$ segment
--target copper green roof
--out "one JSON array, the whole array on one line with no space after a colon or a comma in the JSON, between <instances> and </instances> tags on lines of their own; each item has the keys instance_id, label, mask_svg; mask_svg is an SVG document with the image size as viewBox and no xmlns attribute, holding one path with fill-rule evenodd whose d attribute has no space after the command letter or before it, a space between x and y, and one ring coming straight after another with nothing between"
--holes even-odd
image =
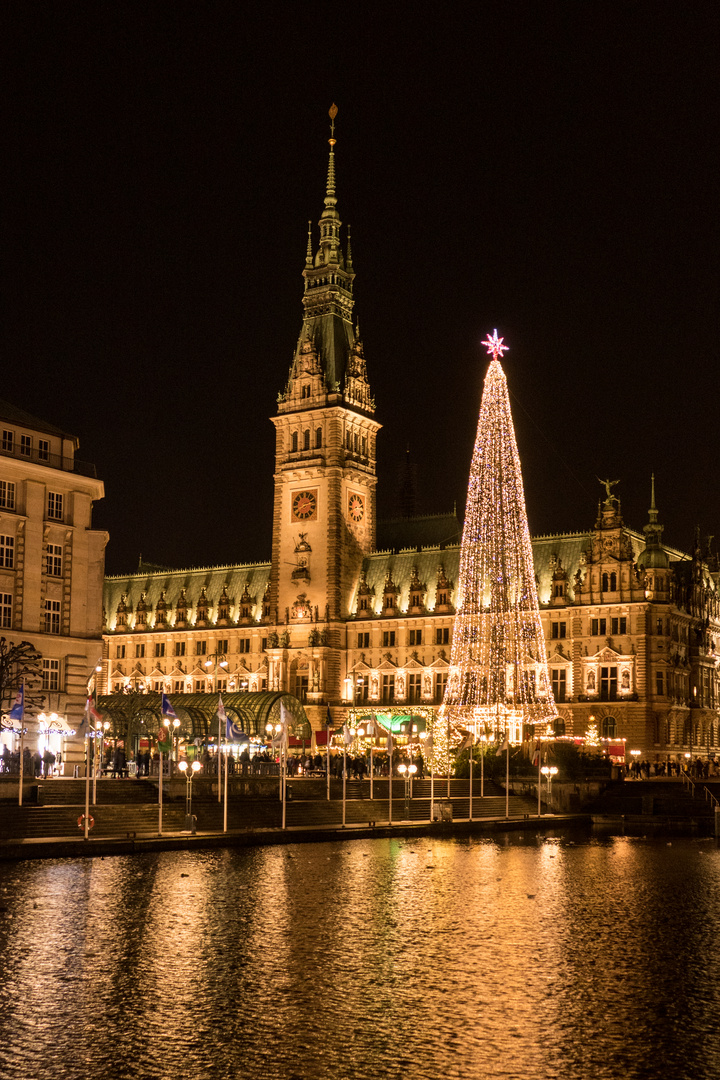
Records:
<instances>
[{"instance_id":1,"label":"copper green roof","mask_svg":"<svg viewBox=\"0 0 720 1080\"><path fill-rule=\"evenodd\" d=\"M230 620L237 620L240 599L246 586L252 601L251 617L258 622L262 613L262 602L270 571L270 563L261 563L180 570L144 570L134 574L106 578L104 585L104 605L108 630L114 630L117 609L123 594L128 608L134 611L144 593L148 616L148 628L153 627L154 611L162 592L167 606L168 622L171 626L175 620L175 609L183 588L188 609L188 619L191 624L195 621L195 610L203 589L208 603L208 621L213 624L217 616L217 604L225 587L230 603Z\"/></svg>"}]
</instances>

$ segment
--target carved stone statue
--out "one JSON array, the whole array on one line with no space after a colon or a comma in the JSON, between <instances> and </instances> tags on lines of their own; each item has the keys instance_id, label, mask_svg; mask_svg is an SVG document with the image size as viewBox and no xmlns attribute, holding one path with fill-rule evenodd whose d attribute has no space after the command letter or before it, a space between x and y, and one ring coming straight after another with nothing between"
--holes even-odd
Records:
<instances>
[{"instance_id":1,"label":"carved stone statue","mask_svg":"<svg viewBox=\"0 0 720 1080\"><path fill-rule=\"evenodd\" d=\"M608 479L602 480L601 478L597 478L599 483L605 487L606 491L606 502L609 503L616 501L616 497L612 493L612 488L620 482L619 480L612 481Z\"/></svg>"}]
</instances>

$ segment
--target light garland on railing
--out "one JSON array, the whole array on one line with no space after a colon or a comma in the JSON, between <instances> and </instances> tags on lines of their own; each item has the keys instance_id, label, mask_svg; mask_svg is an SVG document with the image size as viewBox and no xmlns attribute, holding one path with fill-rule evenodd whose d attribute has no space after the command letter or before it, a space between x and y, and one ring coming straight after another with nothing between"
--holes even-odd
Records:
<instances>
[{"instance_id":1,"label":"light garland on railing","mask_svg":"<svg viewBox=\"0 0 720 1080\"><path fill-rule=\"evenodd\" d=\"M523 723L546 725L556 715L540 619L531 542L525 506L524 491L505 375L498 358L506 348L496 333L484 343L493 357L486 376L472 461L460 556L458 612L455 619L449 676L441 712L456 736L463 728L476 735L509 733L511 742L519 742Z\"/></svg>"}]
</instances>

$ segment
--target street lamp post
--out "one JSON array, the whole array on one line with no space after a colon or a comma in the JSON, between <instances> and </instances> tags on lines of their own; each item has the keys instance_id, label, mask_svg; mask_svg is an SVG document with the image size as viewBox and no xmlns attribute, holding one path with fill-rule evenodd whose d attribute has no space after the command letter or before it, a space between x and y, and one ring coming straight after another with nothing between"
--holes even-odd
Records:
<instances>
[{"instance_id":1,"label":"street lamp post","mask_svg":"<svg viewBox=\"0 0 720 1080\"><path fill-rule=\"evenodd\" d=\"M408 764L402 763L398 765L398 771L404 779L405 783L405 820L410 820L410 803L412 796L412 778L417 770L417 766L412 763Z\"/></svg>"},{"instance_id":2,"label":"street lamp post","mask_svg":"<svg viewBox=\"0 0 720 1080\"><path fill-rule=\"evenodd\" d=\"M550 810L551 804L551 784L553 779L558 772L558 768L555 766L543 766L541 769L541 773L546 777L548 790L548 807Z\"/></svg>"},{"instance_id":3,"label":"street lamp post","mask_svg":"<svg viewBox=\"0 0 720 1080\"><path fill-rule=\"evenodd\" d=\"M186 777L186 806L185 819L186 829L193 833L196 831L192 814L192 782L195 774L200 770L201 766L200 761L194 760L189 768L187 760L179 763L179 769Z\"/></svg>"}]
</instances>

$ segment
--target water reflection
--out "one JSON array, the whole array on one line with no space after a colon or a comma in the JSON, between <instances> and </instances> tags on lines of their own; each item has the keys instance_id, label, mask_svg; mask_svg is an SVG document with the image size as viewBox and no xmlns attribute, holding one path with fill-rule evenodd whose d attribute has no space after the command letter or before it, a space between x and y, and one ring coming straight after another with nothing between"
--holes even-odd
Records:
<instances>
[{"instance_id":1,"label":"water reflection","mask_svg":"<svg viewBox=\"0 0 720 1080\"><path fill-rule=\"evenodd\" d=\"M391 1078L615 1078L720 1076L718 1061L720 852L713 841L535 836L530 833L485 840L387 839L260 849L15 864L0 867L0 978L3 1008L0 1076L8 1079L230 1077L326 1080Z\"/></svg>"}]
</instances>

